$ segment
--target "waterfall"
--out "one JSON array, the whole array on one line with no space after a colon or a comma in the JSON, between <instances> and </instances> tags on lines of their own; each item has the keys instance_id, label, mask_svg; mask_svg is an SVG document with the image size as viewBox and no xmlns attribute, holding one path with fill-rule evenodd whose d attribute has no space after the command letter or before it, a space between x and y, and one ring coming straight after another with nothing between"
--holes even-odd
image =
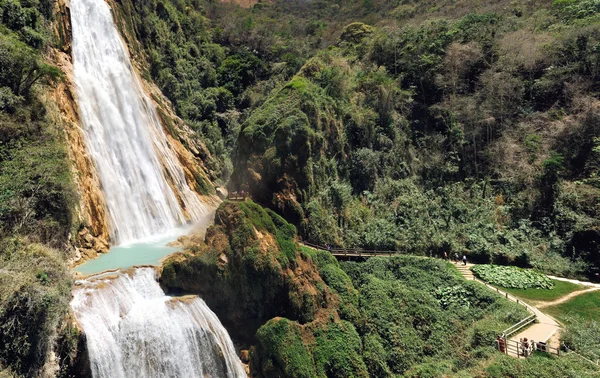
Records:
<instances>
[{"instance_id":1,"label":"waterfall","mask_svg":"<svg viewBox=\"0 0 600 378\"><path fill-rule=\"evenodd\" d=\"M130 243L168 232L186 222L186 218L196 220L206 213L206 208L187 184L184 173L175 154L171 150L152 103L145 94L140 81L129 59L128 52L113 21L110 9L105 0L71 0L71 16L73 40L74 75L86 146L98 171L108 211L111 237L114 244Z\"/></svg>"},{"instance_id":2,"label":"waterfall","mask_svg":"<svg viewBox=\"0 0 600 378\"><path fill-rule=\"evenodd\" d=\"M152 103L145 94L141 83L129 59L128 52L113 21L110 9L104 0L71 0L71 16L73 43L74 75L86 146L98 171L109 215L111 239L116 244L131 243L169 233L189 220L199 220L210 211L189 187L183 170L175 154L171 150ZM89 357L94 378L167 377L246 377L245 370L234 349L231 339L215 315L199 297L173 298L165 295L156 281L156 272L150 268L139 268L127 273L119 272L79 281L71 305L74 314L86 336Z\"/></svg>"},{"instance_id":3,"label":"waterfall","mask_svg":"<svg viewBox=\"0 0 600 378\"><path fill-rule=\"evenodd\" d=\"M120 378L143 377L147 378L172 377L190 378L197 377L246 377L244 369L236 354L229 336L215 315L199 297L172 298L164 295L156 280L154 268L142 268L135 270L132 274L118 273L116 277L99 278L83 281L75 291L72 308L87 337L87 342L93 378Z\"/></svg>"}]
</instances>

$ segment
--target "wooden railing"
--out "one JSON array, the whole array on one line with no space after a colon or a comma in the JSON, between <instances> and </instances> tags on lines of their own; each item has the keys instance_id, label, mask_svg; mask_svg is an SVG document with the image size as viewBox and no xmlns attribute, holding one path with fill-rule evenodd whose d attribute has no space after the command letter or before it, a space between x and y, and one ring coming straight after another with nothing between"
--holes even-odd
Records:
<instances>
[{"instance_id":1,"label":"wooden railing","mask_svg":"<svg viewBox=\"0 0 600 378\"><path fill-rule=\"evenodd\" d=\"M533 354L535 351L553 354L560 356L561 352L559 348L552 347L545 342L537 342L533 340L527 340L527 342L523 342L515 340L503 339L502 341L496 340L498 349L503 353L514 356L518 358L522 357L526 358Z\"/></svg>"},{"instance_id":2,"label":"wooden railing","mask_svg":"<svg viewBox=\"0 0 600 378\"><path fill-rule=\"evenodd\" d=\"M313 248L330 252L333 256L342 257L346 256L349 257L362 257L385 256L389 256L398 254L402 254L400 251L392 250L369 250L354 248L327 247L311 243L306 241L300 242L305 245Z\"/></svg>"},{"instance_id":3,"label":"wooden railing","mask_svg":"<svg viewBox=\"0 0 600 378\"><path fill-rule=\"evenodd\" d=\"M247 191L230 191L232 192L228 192L227 200L238 201L245 201L246 197L247 199L249 194Z\"/></svg>"},{"instance_id":4,"label":"wooden railing","mask_svg":"<svg viewBox=\"0 0 600 378\"><path fill-rule=\"evenodd\" d=\"M536 316L537 315L533 314L529 316L516 323L503 331L501 337L506 338L527 326L532 323L536 321Z\"/></svg>"}]
</instances>

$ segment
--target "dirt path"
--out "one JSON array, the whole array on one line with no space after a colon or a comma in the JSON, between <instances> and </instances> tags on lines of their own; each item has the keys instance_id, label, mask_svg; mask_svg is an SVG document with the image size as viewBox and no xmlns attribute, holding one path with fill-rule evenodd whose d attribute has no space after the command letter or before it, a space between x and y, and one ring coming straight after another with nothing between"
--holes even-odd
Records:
<instances>
[{"instance_id":1,"label":"dirt path","mask_svg":"<svg viewBox=\"0 0 600 378\"><path fill-rule=\"evenodd\" d=\"M549 278L560 281L569 282L575 284L592 287L600 288L600 283L594 283L586 281L582 281L553 276L552 275L548 275Z\"/></svg>"},{"instance_id":2,"label":"dirt path","mask_svg":"<svg viewBox=\"0 0 600 378\"><path fill-rule=\"evenodd\" d=\"M550 302L537 302L536 305L539 308L543 308L552 306L560 304L569 300L577 296L590 292L600 290L600 288L598 287L592 287L592 288L576 291L562 297L554 301Z\"/></svg>"}]
</instances>

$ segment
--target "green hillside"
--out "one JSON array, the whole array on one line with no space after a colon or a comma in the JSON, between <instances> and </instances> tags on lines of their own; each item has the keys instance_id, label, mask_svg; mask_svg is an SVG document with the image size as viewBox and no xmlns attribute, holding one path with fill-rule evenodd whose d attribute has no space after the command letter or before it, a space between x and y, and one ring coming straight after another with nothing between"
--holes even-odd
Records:
<instances>
[{"instance_id":1,"label":"green hillside","mask_svg":"<svg viewBox=\"0 0 600 378\"><path fill-rule=\"evenodd\" d=\"M466 254L470 261L533 268L539 272L592 280L600 270L600 6L599 0L510 1L366 0L264 0L248 9L212 0L123 0L109 2L137 70L166 96L190 133L179 140L202 160L213 184L249 192L253 202L222 205L212 234L180 260L166 263L161 283L168 290L201 293L238 343L248 348L252 371L257 377L444 376L523 377L546 376L599 376L577 357L516 359L496 354L490 346L498 330L518 319L520 310L456 276L445 264L411 257L340 264L321 253L297 247L299 237L317 244L353 248L397 250L412 255ZM56 0L0 0L0 377L34 377L46 373L51 350L56 358L54 376L82 376L83 337L74 327L69 308L72 284L68 263L78 245L78 232L87 226L78 218L77 174L69 155L60 106L51 94L66 77L56 65L56 48L69 53L70 37L59 12L66 3ZM596 321L568 318L566 342L574 348L588 349L587 356L598 357ZM569 304L593 313L593 294ZM177 130L160 114L168 131L177 139Z\"/></svg>"}]
</instances>

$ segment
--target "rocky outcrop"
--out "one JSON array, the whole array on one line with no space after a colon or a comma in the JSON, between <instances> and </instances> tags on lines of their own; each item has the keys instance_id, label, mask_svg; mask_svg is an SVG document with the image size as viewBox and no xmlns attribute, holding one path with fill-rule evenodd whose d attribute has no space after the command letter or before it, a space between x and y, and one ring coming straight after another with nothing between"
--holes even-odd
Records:
<instances>
[{"instance_id":1,"label":"rocky outcrop","mask_svg":"<svg viewBox=\"0 0 600 378\"><path fill-rule=\"evenodd\" d=\"M264 209L250 201L241 203L227 202L218 207L214 224L207 232L205 242L187 240L183 245L187 254L174 256L165 263L161 275L161 285L168 291L176 293L191 293L200 295L207 304L219 317L234 339L243 343L252 343L257 329L268 320L276 316L283 316L304 323L312 321L324 312L335 317L326 307L338 301L321 279L313 262L300 254L294 241L295 229L272 211Z\"/></svg>"}]
</instances>

